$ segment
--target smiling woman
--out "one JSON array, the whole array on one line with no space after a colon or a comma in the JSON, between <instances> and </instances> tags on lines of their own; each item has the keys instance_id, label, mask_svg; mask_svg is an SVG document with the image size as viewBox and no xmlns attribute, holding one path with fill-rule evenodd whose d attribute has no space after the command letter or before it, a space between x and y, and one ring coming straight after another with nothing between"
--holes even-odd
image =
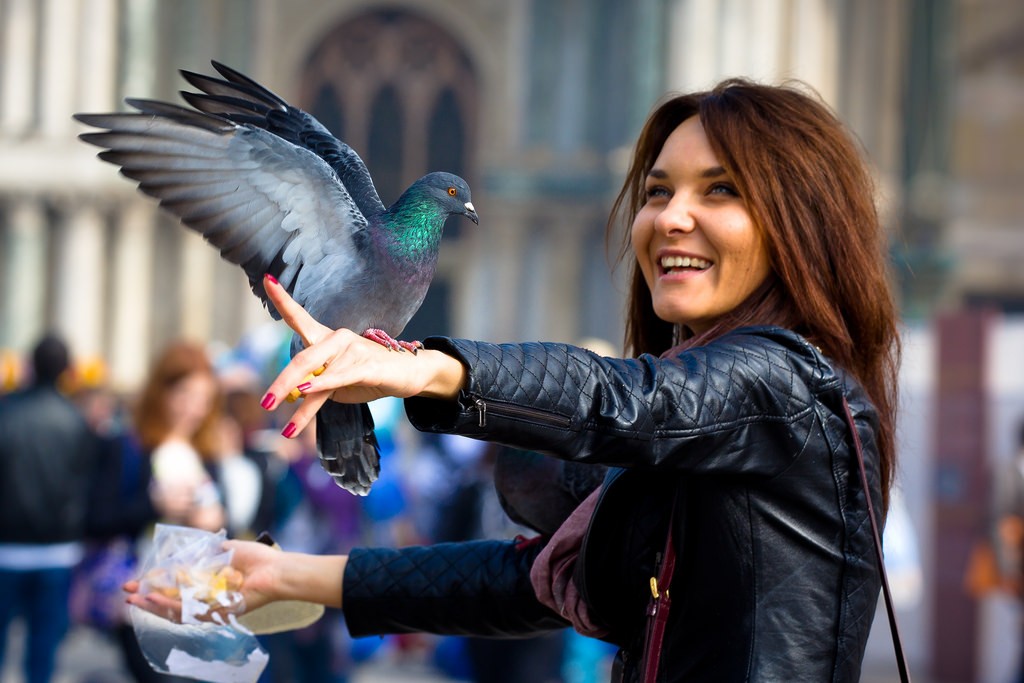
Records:
<instances>
[{"instance_id":1,"label":"smiling woman","mask_svg":"<svg viewBox=\"0 0 1024 683\"><path fill-rule=\"evenodd\" d=\"M328 330L271 281L264 281L268 297L290 326L310 343L267 388L270 408L301 384L304 402L292 415L291 435L301 432L327 400L356 403L382 396L403 397L410 420L420 430L473 436L585 466L610 468L599 487L576 492L577 507L555 528L538 528L535 540L483 541L408 548L360 548L334 558L269 552L257 543L230 542L248 606L289 598L340 606L353 636L411 631L516 638L566 626L619 646L615 681L721 681L758 680L857 681L883 576L873 555L872 510L885 510L893 468L893 429L898 351L895 310L886 279L885 251L867 169L843 124L817 99L795 88L726 81L713 90L669 98L648 118L609 227L625 228L622 255L632 266L625 358L610 358L558 343L499 344L429 337L418 354L392 352L347 330ZM523 481L535 482L538 501L567 482L536 476L535 458L522 458ZM169 604L135 594L133 603L164 614Z\"/></svg>"}]
</instances>

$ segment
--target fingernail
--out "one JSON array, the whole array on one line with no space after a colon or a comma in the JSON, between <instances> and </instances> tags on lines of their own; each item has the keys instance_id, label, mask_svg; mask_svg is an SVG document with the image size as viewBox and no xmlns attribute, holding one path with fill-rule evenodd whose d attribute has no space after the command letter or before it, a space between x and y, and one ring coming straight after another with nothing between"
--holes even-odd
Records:
<instances>
[{"instance_id":1,"label":"fingernail","mask_svg":"<svg viewBox=\"0 0 1024 683\"><path fill-rule=\"evenodd\" d=\"M296 425L290 421L282 431L282 435L286 438L291 438L295 434L296 430Z\"/></svg>"},{"instance_id":2,"label":"fingernail","mask_svg":"<svg viewBox=\"0 0 1024 683\"><path fill-rule=\"evenodd\" d=\"M309 382L305 382L295 387L302 393L307 392L313 385Z\"/></svg>"},{"instance_id":3,"label":"fingernail","mask_svg":"<svg viewBox=\"0 0 1024 683\"><path fill-rule=\"evenodd\" d=\"M263 409L268 410L273 407L276 399L272 393L267 393L263 398L260 403L260 405Z\"/></svg>"},{"instance_id":4,"label":"fingernail","mask_svg":"<svg viewBox=\"0 0 1024 683\"><path fill-rule=\"evenodd\" d=\"M279 282L274 276L269 273L267 273L263 276L272 283L275 284L279 284Z\"/></svg>"}]
</instances>

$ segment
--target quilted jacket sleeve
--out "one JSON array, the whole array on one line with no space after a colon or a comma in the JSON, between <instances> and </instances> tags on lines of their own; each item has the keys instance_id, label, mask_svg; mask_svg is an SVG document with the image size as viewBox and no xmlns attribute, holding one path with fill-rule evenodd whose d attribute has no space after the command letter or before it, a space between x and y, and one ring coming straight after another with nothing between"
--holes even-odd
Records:
<instances>
[{"instance_id":1,"label":"quilted jacket sleeve","mask_svg":"<svg viewBox=\"0 0 1024 683\"><path fill-rule=\"evenodd\" d=\"M468 385L456 402L416 398L406 400L407 413L417 429L457 433L574 460L623 467L635 467L774 476L788 466L815 433L817 396L837 386L839 379L815 348L793 332L776 328L746 328L667 358L610 359L569 345L541 343L499 345L438 338L427 339L427 345L459 358L468 368Z\"/></svg>"},{"instance_id":2,"label":"quilted jacket sleeve","mask_svg":"<svg viewBox=\"0 0 1024 683\"><path fill-rule=\"evenodd\" d=\"M441 544L426 547L355 549L350 554L343 581L343 609L347 626L353 636L396 633L425 632L448 635L470 635L490 637L523 637L566 627L568 623L537 601L529 579L529 569L541 546L536 543L520 545L513 541L473 541Z\"/></svg>"}]
</instances>

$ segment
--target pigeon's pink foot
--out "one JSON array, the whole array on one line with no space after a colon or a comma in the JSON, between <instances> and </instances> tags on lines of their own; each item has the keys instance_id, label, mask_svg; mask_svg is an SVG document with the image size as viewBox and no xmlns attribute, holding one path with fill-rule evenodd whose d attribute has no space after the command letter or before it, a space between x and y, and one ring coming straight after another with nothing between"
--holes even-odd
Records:
<instances>
[{"instance_id":1,"label":"pigeon's pink foot","mask_svg":"<svg viewBox=\"0 0 1024 683\"><path fill-rule=\"evenodd\" d=\"M423 344L419 341L409 342L397 340L382 330L377 328L369 328L362 333L362 336L383 346L393 351L409 351L415 354L419 349L423 348Z\"/></svg>"}]
</instances>

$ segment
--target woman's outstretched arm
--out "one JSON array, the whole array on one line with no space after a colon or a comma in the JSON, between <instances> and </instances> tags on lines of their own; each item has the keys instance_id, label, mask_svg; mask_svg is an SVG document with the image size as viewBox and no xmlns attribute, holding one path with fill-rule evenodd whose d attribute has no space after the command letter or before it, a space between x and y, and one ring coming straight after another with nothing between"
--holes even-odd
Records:
<instances>
[{"instance_id":1,"label":"woman's outstretched arm","mask_svg":"<svg viewBox=\"0 0 1024 683\"><path fill-rule=\"evenodd\" d=\"M296 600L315 603L338 608L342 605L342 580L348 559L346 555L325 556L281 551L258 541L225 541L225 549L234 551L232 566L242 574L241 592L244 602L244 611L249 612L269 603L282 600ZM181 602L158 593L139 594L139 581L130 581L124 587L129 594L127 602L171 621L181 622Z\"/></svg>"}]
</instances>

